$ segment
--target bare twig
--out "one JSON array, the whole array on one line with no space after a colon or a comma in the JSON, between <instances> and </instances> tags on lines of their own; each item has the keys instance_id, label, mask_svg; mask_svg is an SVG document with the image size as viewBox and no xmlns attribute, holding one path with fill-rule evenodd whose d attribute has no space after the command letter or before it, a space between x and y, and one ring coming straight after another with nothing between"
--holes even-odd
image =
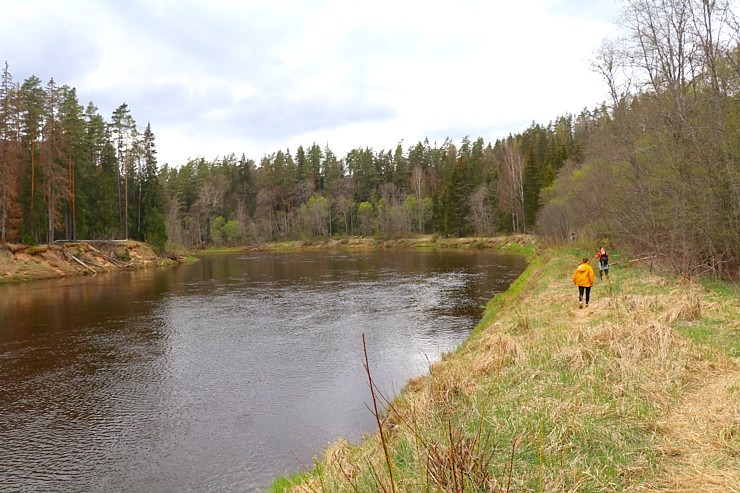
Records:
<instances>
[{"instance_id":1,"label":"bare twig","mask_svg":"<svg viewBox=\"0 0 740 493\"><path fill-rule=\"evenodd\" d=\"M376 483L383 493L388 493L388 491L383 483L380 478L379 475L375 469L374 465L371 463L369 463L369 467L373 477L375 478Z\"/></svg>"},{"instance_id":2,"label":"bare twig","mask_svg":"<svg viewBox=\"0 0 740 493\"><path fill-rule=\"evenodd\" d=\"M306 474L309 474L311 471L309 467L294 453L296 452L291 451L291 454L296 461L300 466ZM310 484L309 482L305 482L304 485L314 493L318 493Z\"/></svg>"},{"instance_id":3,"label":"bare twig","mask_svg":"<svg viewBox=\"0 0 740 493\"><path fill-rule=\"evenodd\" d=\"M368 355L366 345L365 336L363 332L362 337L363 347L365 362L364 366L367 374L372 398L374 410L373 414L375 416L387 465L390 478L391 491L395 493L395 488L393 476L392 466L389 455L381 422L377 405L377 399L375 391L375 386L370 372Z\"/></svg>"},{"instance_id":4,"label":"bare twig","mask_svg":"<svg viewBox=\"0 0 740 493\"><path fill-rule=\"evenodd\" d=\"M510 468L506 492L509 493L511 485L511 481L513 474L513 469L515 453L516 443L516 436L512 437L512 448L510 462Z\"/></svg>"},{"instance_id":5,"label":"bare twig","mask_svg":"<svg viewBox=\"0 0 740 493\"><path fill-rule=\"evenodd\" d=\"M458 486L457 467L455 457L456 447L452 432L452 425L450 421L448 421L448 429L449 445L448 449L449 455L449 463L452 474L453 485L456 493L460 493L459 484Z\"/></svg>"}]
</instances>

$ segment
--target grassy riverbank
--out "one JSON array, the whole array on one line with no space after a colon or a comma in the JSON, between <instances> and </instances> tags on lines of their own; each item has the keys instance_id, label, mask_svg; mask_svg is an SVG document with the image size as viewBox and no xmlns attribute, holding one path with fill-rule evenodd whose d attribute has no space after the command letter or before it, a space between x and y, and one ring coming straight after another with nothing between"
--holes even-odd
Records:
<instances>
[{"instance_id":1,"label":"grassy riverbank","mask_svg":"<svg viewBox=\"0 0 740 493\"><path fill-rule=\"evenodd\" d=\"M514 235L491 237L446 238L433 235L422 235L417 237L398 239L383 239L368 237L354 237L337 239L310 241L284 241L264 243L244 246L218 248L214 247L200 250L196 253L205 255L212 254L235 253L247 251L289 251L312 250L341 249L356 250L403 248L428 249L446 248L455 249L476 248L480 249L495 248L501 250L512 250L518 252L533 245L535 241L534 237L529 235Z\"/></svg>"},{"instance_id":2,"label":"grassy riverbank","mask_svg":"<svg viewBox=\"0 0 740 493\"><path fill-rule=\"evenodd\" d=\"M595 249L567 247L549 248L532 256L529 268L510 289L490 302L482 321L465 344L430 367L429 374L409 382L402 395L389 404L377 394L377 406L385 408L378 430L355 445L339 439L300 475L276 480L270 491L323 492L531 491L535 492L630 491L719 492L740 491L740 324L737 286L699 284L652 273L648 267L615 255L609 281L596 281L590 307L579 311L571 275L582 255Z\"/></svg>"}]
</instances>

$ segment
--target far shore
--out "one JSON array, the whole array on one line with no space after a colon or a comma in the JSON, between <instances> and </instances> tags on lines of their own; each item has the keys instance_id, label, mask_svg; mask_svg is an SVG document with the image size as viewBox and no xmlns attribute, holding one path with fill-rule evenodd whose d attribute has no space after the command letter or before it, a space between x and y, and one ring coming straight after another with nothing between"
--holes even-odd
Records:
<instances>
[{"instance_id":1,"label":"far shore","mask_svg":"<svg viewBox=\"0 0 740 493\"><path fill-rule=\"evenodd\" d=\"M212 247L203 248L194 253L201 254L235 253L245 251L291 251L334 248L361 249L408 248L476 248L480 249L491 248L501 249L526 247L535 243L535 237L530 235L515 235L488 237L465 237L461 238L445 237L439 237L435 235L426 235L408 238L388 239L365 237L350 237L335 239L313 240L299 240L258 243L244 246Z\"/></svg>"},{"instance_id":2,"label":"far shore","mask_svg":"<svg viewBox=\"0 0 740 493\"><path fill-rule=\"evenodd\" d=\"M0 284L36 280L89 275L126 270L168 266L194 260L193 254L203 255L252 251L294 251L328 249L441 248L512 249L516 251L535 243L534 236L518 235L489 237L441 238L434 235L400 239L382 239L366 237L353 237L323 240L263 242L248 245L220 247L211 246L202 249L157 255L149 244L131 240L91 241L67 241L44 245L0 244Z\"/></svg>"}]
</instances>

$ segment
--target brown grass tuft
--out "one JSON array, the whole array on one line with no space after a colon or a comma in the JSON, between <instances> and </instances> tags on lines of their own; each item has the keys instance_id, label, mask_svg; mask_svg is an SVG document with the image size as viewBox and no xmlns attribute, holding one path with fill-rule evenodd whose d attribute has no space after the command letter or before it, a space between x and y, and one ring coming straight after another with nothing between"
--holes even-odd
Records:
<instances>
[{"instance_id":1,"label":"brown grass tuft","mask_svg":"<svg viewBox=\"0 0 740 493\"><path fill-rule=\"evenodd\" d=\"M698 320L702 314L702 310L701 299L694 289L689 291L683 290L680 294L675 292L671 294L672 302L669 308L663 314L661 318L663 322L670 324L680 321L691 321Z\"/></svg>"},{"instance_id":2,"label":"brown grass tuft","mask_svg":"<svg viewBox=\"0 0 740 493\"><path fill-rule=\"evenodd\" d=\"M684 347L686 343L673 329L655 320L644 325L634 322L617 324L609 322L584 331L585 336L599 347L612 353L626 362L634 362L645 359L651 359L667 361L671 352Z\"/></svg>"},{"instance_id":3,"label":"brown grass tuft","mask_svg":"<svg viewBox=\"0 0 740 493\"><path fill-rule=\"evenodd\" d=\"M448 435L444 442L437 441L428 443L425 449L426 455L426 472L431 481L440 491L461 492L466 490L466 484L471 485L475 491L482 491L497 492L504 491L490 472L490 465L493 458L493 454L489 443L480 444L477 440L466 437L464 432L458 428L448 427Z\"/></svg>"},{"instance_id":4,"label":"brown grass tuft","mask_svg":"<svg viewBox=\"0 0 740 493\"><path fill-rule=\"evenodd\" d=\"M427 379L426 375L422 375L422 376L414 378L409 379L407 386L407 391L412 393L416 393L420 392L425 388Z\"/></svg>"},{"instance_id":5,"label":"brown grass tuft","mask_svg":"<svg viewBox=\"0 0 740 493\"><path fill-rule=\"evenodd\" d=\"M554 361L558 363L564 363L572 370L582 370L590 367L595 358L595 353L589 348L574 343L573 345L562 348L554 353L553 356Z\"/></svg>"},{"instance_id":6,"label":"brown grass tuft","mask_svg":"<svg viewBox=\"0 0 740 493\"><path fill-rule=\"evenodd\" d=\"M528 357L526 352L518 342L512 337L507 334L499 332L487 332L481 336L471 356L472 360L472 373L477 376L491 375L500 369L503 365L508 364L522 365Z\"/></svg>"},{"instance_id":7,"label":"brown grass tuft","mask_svg":"<svg viewBox=\"0 0 740 493\"><path fill-rule=\"evenodd\" d=\"M605 299L604 302L605 308L613 311L616 319L621 320L633 320L642 323L648 322L657 318L657 313L662 313L665 308L664 304L665 298L654 295L649 296L643 295L631 295L627 294Z\"/></svg>"},{"instance_id":8,"label":"brown grass tuft","mask_svg":"<svg viewBox=\"0 0 740 493\"><path fill-rule=\"evenodd\" d=\"M470 372L466 372L462 365L445 362L441 362L432 365L431 372L431 377L429 380L429 388L427 396L433 406L439 410L442 415L449 416L454 415L461 407L466 407L469 401L470 397L477 387L477 383L471 377Z\"/></svg>"},{"instance_id":9,"label":"brown grass tuft","mask_svg":"<svg viewBox=\"0 0 740 493\"><path fill-rule=\"evenodd\" d=\"M344 439L339 439L330 446L325 452L323 460L324 465L333 472L335 476L344 478L346 481L351 483L354 480L357 470L351 459L351 451L350 444Z\"/></svg>"}]
</instances>

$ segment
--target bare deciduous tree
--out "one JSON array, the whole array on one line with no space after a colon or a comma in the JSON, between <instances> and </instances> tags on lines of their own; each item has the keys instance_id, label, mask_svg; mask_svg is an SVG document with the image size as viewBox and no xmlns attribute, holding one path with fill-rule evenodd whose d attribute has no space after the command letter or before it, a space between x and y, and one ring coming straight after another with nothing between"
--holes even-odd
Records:
<instances>
[{"instance_id":1,"label":"bare deciduous tree","mask_svg":"<svg viewBox=\"0 0 740 493\"><path fill-rule=\"evenodd\" d=\"M525 159L520 150L517 143L513 137L509 137L505 143L504 154L499 173L498 186L498 193L501 209L510 215L512 226L512 231L517 232L524 231L525 227L524 218L524 181Z\"/></svg>"},{"instance_id":2,"label":"bare deciduous tree","mask_svg":"<svg viewBox=\"0 0 740 493\"><path fill-rule=\"evenodd\" d=\"M577 217L578 208L594 215L581 226L597 237L608 236L628 244L635 253L644 252L659 256L681 274L691 275L708 270L732 277L738 275L740 235L740 169L737 164L740 139L736 94L729 89L737 86L738 73L723 67L732 67L739 50L737 30L727 29L738 24L727 0L628 0L624 15L625 37L613 43L604 43L595 66L606 80L612 97L612 108L593 116L587 134L583 166L563 168L540 218L542 230L558 231L558 224Z\"/></svg>"},{"instance_id":3,"label":"bare deciduous tree","mask_svg":"<svg viewBox=\"0 0 740 493\"><path fill-rule=\"evenodd\" d=\"M486 236L493 234L493 218L491 205L489 195L490 193L488 188L485 184L481 184L473 193L470 198L470 208L472 224L477 235Z\"/></svg>"}]
</instances>

